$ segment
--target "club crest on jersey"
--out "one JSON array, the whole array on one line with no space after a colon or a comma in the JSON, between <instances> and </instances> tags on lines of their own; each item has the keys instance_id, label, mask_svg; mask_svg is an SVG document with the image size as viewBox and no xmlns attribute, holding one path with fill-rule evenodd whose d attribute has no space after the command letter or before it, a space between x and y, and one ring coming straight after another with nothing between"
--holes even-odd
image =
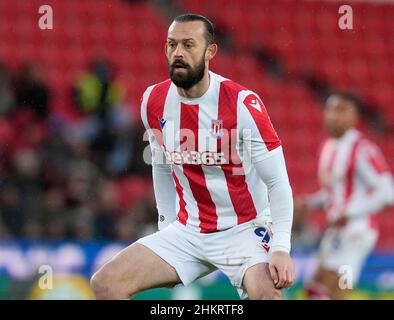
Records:
<instances>
[{"instance_id":1,"label":"club crest on jersey","mask_svg":"<svg viewBox=\"0 0 394 320\"><path fill-rule=\"evenodd\" d=\"M222 137L223 135L223 120L212 120L211 127L211 135L216 138L218 139Z\"/></svg>"},{"instance_id":2,"label":"club crest on jersey","mask_svg":"<svg viewBox=\"0 0 394 320\"><path fill-rule=\"evenodd\" d=\"M167 121L168 120L166 120L163 118L159 120L161 129L163 129Z\"/></svg>"}]
</instances>

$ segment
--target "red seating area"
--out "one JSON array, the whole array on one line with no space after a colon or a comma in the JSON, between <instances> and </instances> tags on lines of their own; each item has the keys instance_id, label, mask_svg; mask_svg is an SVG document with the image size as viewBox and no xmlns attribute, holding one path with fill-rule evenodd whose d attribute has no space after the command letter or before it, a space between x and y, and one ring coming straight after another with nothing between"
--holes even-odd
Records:
<instances>
[{"instance_id":1,"label":"red seating area","mask_svg":"<svg viewBox=\"0 0 394 320\"><path fill-rule=\"evenodd\" d=\"M338 9L344 3L335 1L279 0L220 0L216 1L202 0L179 0L185 11L200 13L213 19L217 27L230 33L237 52L248 52L252 49L269 50L284 62L285 72L289 75L297 75L308 72L326 81L334 88L352 90L380 112L386 124L394 126L394 68L390 65L394 52L394 5L378 3L351 3L353 11L353 30L341 30L338 26ZM290 177L292 181L295 193L312 191L316 186L315 170L316 166L316 151L324 135L319 104L305 87L289 82L275 82L258 67L252 70L238 70L236 66L234 72L236 79L253 88L260 94L283 141ZM393 247L394 209L389 209L379 216L379 222L382 233L379 242L380 247ZM370 137L380 145L392 169L394 169L394 143L392 137L377 135L364 123L363 127ZM223 73L230 72L229 68L223 68ZM252 80L249 72L253 72L253 76L257 81ZM251 57L249 65L254 63Z\"/></svg>"},{"instance_id":2,"label":"red seating area","mask_svg":"<svg viewBox=\"0 0 394 320\"><path fill-rule=\"evenodd\" d=\"M53 30L42 30L38 28L38 8L44 3L41 1L5 0L0 2L0 59L6 61L8 65L16 68L24 61L28 60L37 62L42 66L45 77L55 92L55 102L53 107L59 111L72 114L67 98L69 88L79 71L85 70L92 58L98 55L104 56L113 63L122 82L128 89L129 99L136 106L144 89L149 85L162 79L167 76L167 67L162 50L157 50L158 43L164 42L167 24L153 5L148 3L133 4L120 0L109 1L99 0L91 0L83 1L71 0L67 1L51 0L44 2L53 8L54 26Z\"/></svg>"},{"instance_id":3,"label":"red seating area","mask_svg":"<svg viewBox=\"0 0 394 320\"><path fill-rule=\"evenodd\" d=\"M328 81L338 89L355 89L363 99L379 108L392 123L394 119L394 112L391 105L394 100L394 69L389 65L394 53L394 5L379 3L351 3L353 10L353 30L341 30L338 26L339 15L338 10L343 3L338 1L252 0L246 2L238 0L220 0L216 1L200 0L179 1L190 11L202 12L213 18L218 26L222 27L231 32L235 39L234 43L239 49L260 48L265 48L275 53L282 58L289 73L298 73L307 70Z\"/></svg>"},{"instance_id":4,"label":"red seating area","mask_svg":"<svg viewBox=\"0 0 394 320\"><path fill-rule=\"evenodd\" d=\"M322 127L320 104L311 91L300 82L275 80L265 71L251 53L252 48L267 48L284 61L286 73L297 74L307 70L331 83L333 87L344 89L355 89L361 97L376 106L388 121L394 122L394 69L389 65L394 53L394 5L352 3L354 18L354 30L341 31L337 26L339 3L317 1L269 0L183 0L178 1L186 10L204 14L212 18L217 26L226 29L234 39L237 54L220 51L219 55L212 64L212 70L233 79L259 93L266 106L285 147L286 159L295 193L308 192L316 189L316 152L324 134ZM38 7L43 4L40 0L1 0L0 5L0 58L13 68L17 68L23 61L29 60L41 64L48 83L54 91L53 110L74 116L68 97L70 87L79 71L85 70L92 58L97 54L105 56L115 65L121 82L127 86L129 100L136 106L145 87L167 77L167 66L161 45L164 41L167 29L167 22L153 4L146 2L135 4L120 0L105 1L101 0L49 0L44 3L53 6L54 15L54 30L42 30L38 28ZM382 235L379 245L388 247L394 243L392 232L394 225L393 210L380 216ZM386 138L372 136L382 148L393 170L394 144Z\"/></svg>"},{"instance_id":5,"label":"red seating area","mask_svg":"<svg viewBox=\"0 0 394 320\"><path fill-rule=\"evenodd\" d=\"M72 0L51 0L45 1L5 0L0 2L0 60L15 71L26 61L37 63L41 68L45 82L49 85L53 98L51 107L54 112L63 114L72 120L78 116L71 104L70 95L71 86L80 72L86 71L92 59L98 55L106 58L113 64L118 75L118 79L127 89L128 95L127 99L135 108L139 108L140 97L146 87L167 77L167 65L162 49L164 45L167 24L153 5L148 3L133 4L122 0L88 0L84 1ZM132 203L149 195L152 189L152 181L136 177L119 180L116 185L119 205L122 212L127 211ZM38 26L39 15L38 8L45 3L53 8L53 30L41 30ZM158 43L164 44L157 50Z\"/></svg>"}]
</instances>

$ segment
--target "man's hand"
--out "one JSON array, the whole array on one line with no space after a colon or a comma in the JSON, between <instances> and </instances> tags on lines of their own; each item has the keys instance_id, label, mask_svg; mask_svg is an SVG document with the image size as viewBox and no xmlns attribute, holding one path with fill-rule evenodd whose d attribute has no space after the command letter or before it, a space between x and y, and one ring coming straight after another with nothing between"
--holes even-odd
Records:
<instances>
[{"instance_id":1,"label":"man's hand","mask_svg":"<svg viewBox=\"0 0 394 320\"><path fill-rule=\"evenodd\" d=\"M330 226L333 227L341 228L345 226L347 223L349 219L348 218L344 211L340 216L340 217L330 223Z\"/></svg>"},{"instance_id":2,"label":"man's hand","mask_svg":"<svg viewBox=\"0 0 394 320\"><path fill-rule=\"evenodd\" d=\"M299 197L296 197L294 200L294 209L295 213L300 215L304 215L310 211L305 197L303 196Z\"/></svg>"},{"instance_id":3,"label":"man's hand","mask_svg":"<svg viewBox=\"0 0 394 320\"><path fill-rule=\"evenodd\" d=\"M272 253L271 260L269 264L269 269L276 288L278 289L287 288L293 285L295 278L295 269L294 264L290 256L287 252L281 251L276 251Z\"/></svg>"},{"instance_id":4,"label":"man's hand","mask_svg":"<svg viewBox=\"0 0 394 320\"><path fill-rule=\"evenodd\" d=\"M305 225L305 221L306 217L310 210L310 209L307 204L305 197L296 197L294 200L294 210L293 225L293 229L298 231L302 230L304 225Z\"/></svg>"}]
</instances>

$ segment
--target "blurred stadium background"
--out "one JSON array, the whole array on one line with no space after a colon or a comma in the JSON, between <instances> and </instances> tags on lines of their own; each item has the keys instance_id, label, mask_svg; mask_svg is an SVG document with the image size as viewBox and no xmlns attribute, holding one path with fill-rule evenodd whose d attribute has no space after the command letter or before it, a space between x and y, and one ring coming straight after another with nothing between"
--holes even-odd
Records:
<instances>
[{"instance_id":1,"label":"blurred stadium background","mask_svg":"<svg viewBox=\"0 0 394 320\"><path fill-rule=\"evenodd\" d=\"M178 13L193 12L207 15L216 25L220 52L211 69L260 93L284 145L289 173L295 195L316 190L317 151L324 134L321 116L324 99L331 90L343 89L355 92L364 104L362 130L381 147L390 166L394 170L394 70L392 63L394 56L394 4L387 1L346 1L353 9L353 30L340 30L338 24L340 1L282 0L157 0L153 1L99 0L29 0L1 0L0 5L0 299L92 298L87 280L99 266L121 248L156 228L156 214L149 166L142 161L142 152L146 145L143 141L138 109L140 96L147 86L168 77L167 65L163 51L168 24ZM392 207L378 216L380 235L378 246L365 265L359 287L350 294L353 299L394 299L394 212ZM317 213L306 226L294 228L293 254L297 265L298 276L296 285L285 293L288 299L305 299L301 285L311 274L315 266L313 254L325 224L324 213ZM139 299L237 299L237 293L220 273L214 273L191 286L173 290L159 289L140 294ZM54 287L51 291L37 288L41 265L50 265L54 272ZM53 30L41 30L38 26L38 8L45 4L53 8Z\"/></svg>"}]
</instances>

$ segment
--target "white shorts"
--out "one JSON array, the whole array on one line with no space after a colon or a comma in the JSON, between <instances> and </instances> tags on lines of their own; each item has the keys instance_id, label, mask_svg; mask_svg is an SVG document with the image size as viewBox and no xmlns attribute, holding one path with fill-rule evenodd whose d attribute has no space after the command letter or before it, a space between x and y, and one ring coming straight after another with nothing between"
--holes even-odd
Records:
<instances>
[{"instance_id":1,"label":"white shorts","mask_svg":"<svg viewBox=\"0 0 394 320\"><path fill-rule=\"evenodd\" d=\"M354 285L357 284L364 262L375 246L378 236L377 230L369 229L342 228L342 229L329 228L324 234L320 244L319 255L320 265L326 269L335 271L343 274L346 272L351 271L352 281Z\"/></svg>"},{"instance_id":2,"label":"white shorts","mask_svg":"<svg viewBox=\"0 0 394 320\"><path fill-rule=\"evenodd\" d=\"M189 229L177 221L173 222L167 227L151 235L141 238L137 242L149 248L175 269L183 285L187 285L199 278L212 272L217 269L221 270L230 280L232 284L236 287L241 299L246 298L247 294L242 285L244 274L248 268L259 263L268 263L270 259L269 248L271 237L270 223L266 217L260 217L255 219L223 231L212 233L198 233Z\"/></svg>"}]
</instances>

